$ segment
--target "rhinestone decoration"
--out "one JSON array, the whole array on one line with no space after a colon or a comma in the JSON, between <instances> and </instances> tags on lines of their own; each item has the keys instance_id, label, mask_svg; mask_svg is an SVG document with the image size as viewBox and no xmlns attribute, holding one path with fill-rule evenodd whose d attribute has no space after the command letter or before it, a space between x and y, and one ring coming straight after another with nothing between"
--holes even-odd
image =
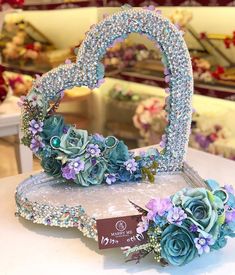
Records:
<instances>
[{"instance_id":1,"label":"rhinestone decoration","mask_svg":"<svg viewBox=\"0 0 235 275\"><path fill-rule=\"evenodd\" d=\"M44 102L43 110L40 116L44 115L49 106L49 102L56 102L60 96L62 91L77 86L77 87L86 86L92 89L102 84L104 75L104 67L100 61L108 48L112 46L115 41L126 38L130 33L138 33L146 36L151 40L155 42L162 54L162 61L167 68L169 73L165 79L169 84L169 97L167 101L166 109L168 113L168 125L165 131L165 146L164 151L159 160L158 172L172 172L182 170L189 137L192 111L191 100L192 102L193 87L192 68L189 54L181 32L169 20L165 18L157 11L153 11L145 9L135 9L129 8L107 17L101 22L91 28L82 44L78 50L76 63L66 64L52 70L45 74L40 78L36 80L28 96L37 94ZM23 112L22 121L26 120L27 113ZM40 120L36 116L34 120Z\"/></svg>"},{"instance_id":2,"label":"rhinestone decoration","mask_svg":"<svg viewBox=\"0 0 235 275\"><path fill-rule=\"evenodd\" d=\"M59 184L64 183L62 179L55 180L53 177L49 177L44 173L40 173L30 177L24 181L17 187L15 197L17 209L16 216L20 216L35 223L51 226L57 226L66 228L73 227L78 229L86 236L93 239L97 240L96 220L90 217L86 214L84 209L80 205L72 207L66 206L68 205L57 206L36 202L30 200L24 195L27 189L36 187L36 185L45 183L54 183Z\"/></svg>"}]
</instances>

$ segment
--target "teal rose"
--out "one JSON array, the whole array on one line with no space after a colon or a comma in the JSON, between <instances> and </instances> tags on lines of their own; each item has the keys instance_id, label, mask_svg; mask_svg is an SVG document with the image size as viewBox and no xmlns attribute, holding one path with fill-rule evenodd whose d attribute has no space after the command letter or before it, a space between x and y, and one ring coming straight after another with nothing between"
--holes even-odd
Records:
<instances>
[{"instance_id":1,"label":"teal rose","mask_svg":"<svg viewBox=\"0 0 235 275\"><path fill-rule=\"evenodd\" d=\"M120 165L122 164L129 159L129 155L128 148L124 143L123 141L119 141L115 147L112 150L109 155L109 159L112 164L116 165Z\"/></svg>"},{"instance_id":2,"label":"teal rose","mask_svg":"<svg viewBox=\"0 0 235 275\"><path fill-rule=\"evenodd\" d=\"M64 124L64 120L63 117L59 116L50 116L50 117L44 120L44 124L43 129L42 136L45 142L49 143L51 138L54 136L58 136L60 137L63 133Z\"/></svg>"},{"instance_id":3,"label":"teal rose","mask_svg":"<svg viewBox=\"0 0 235 275\"><path fill-rule=\"evenodd\" d=\"M78 184L83 185L81 186L97 185L101 184L104 180L104 176L107 171L107 167L105 162L104 161L104 160L87 159L86 161L85 159L85 166L84 170L79 172L76 176L75 182Z\"/></svg>"},{"instance_id":4,"label":"teal rose","mask_svg":"<svg viewBox=\"0 0 235 275\"><path fill-rule=\"evenodd\" d=\"M41 165L46 173L52 176L59 176L61 173L61 169L62 165L60 161L55 158L55 156L51 156L53 157L46 157L42 158L41 163Z\"/></svg>"},{"instance_id":5,"label":"teal rose","mask_svg":"<svg viewBox=\"0 0 235 275\"><path fill-rule=\"evenodd\" d=\"M61 139L60 146L59 150L64 152L66 154L71 156L74 155L78 156L83 154L85 151L89 141L88 138L88 133L86 130L82 130L74 128L72 128L72 127L68 129L67 133L62 135Z\"/></svg>"},{"instance_id":6,"label":"teal rose","mask_svg":"<svg viewBox=\"0 0 235 275\"><path fill-rule=\"evenodd\" d=\"M188 263L194 259L198 253L196 248L194 244L193 236L190 232L183 228L179 227L175 225L170 225L162 232L161 245L161 256L169 263L176 266L181 266Z\"/></svg>"},{"instance_id":7,"label":"teal rose","mask_svg":"<svg viewBox=\"0 0 235 275\"><path fill-rule=\"evenodd\" d=\"M173 204L180 205L187 213L189 221L190 220L197 225L199 229L204 231L212 235L215 240L219 232L220 227L223 223L225 217L223 209L224 209L223 202L219 198L215 196L209 191L203 188L197 188L195 189L185 189L175 194L172 199Z\"/></svg>"}]
</instances>

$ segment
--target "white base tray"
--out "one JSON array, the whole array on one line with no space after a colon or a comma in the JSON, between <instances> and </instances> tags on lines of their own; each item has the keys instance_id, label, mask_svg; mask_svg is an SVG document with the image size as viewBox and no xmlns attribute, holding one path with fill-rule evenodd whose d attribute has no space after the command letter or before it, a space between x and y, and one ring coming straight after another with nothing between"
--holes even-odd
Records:
<instances>
[{"instance_id":1,"label":"white base tray","mask_svg":"<svg viewBox=\"0 0 235 275\"><path fill-rule=\"evenodd\" d=\"M154 183L145 182L131 183L124 183L109 185L103 184L98 186L82 187L75 184L71 184L65 183L62 179L58 180L48 176L44 173L38 174L27 179L18 186L16 193L17 213L21 216L34 222L49 225L53 225L63 227L78 227L83 233L89 237L97 238L96 225L96 219L133 215L138 214L136 209L132 206L129 200L142 207L152 198L157 197L166 197L175 193L185 187L205 187L203 180L185 163L183 172L172 174L160 174L156 176Z\"/></svg>"}]
</instances>

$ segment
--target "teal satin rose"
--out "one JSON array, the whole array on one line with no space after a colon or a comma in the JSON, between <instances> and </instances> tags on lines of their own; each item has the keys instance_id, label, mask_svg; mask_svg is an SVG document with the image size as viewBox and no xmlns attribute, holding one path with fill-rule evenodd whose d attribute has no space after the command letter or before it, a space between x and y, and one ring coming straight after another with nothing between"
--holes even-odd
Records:
<instances>
[{"instance_id":1,"label":"teal satin rose","mask_svg":"<svg viewBox=\"0 0 235 275\"><path fill-rule=\"evenodd\" d=\"M161 256L169 263L176 266L181 266L188 263L194 259L197 255L197 250L194 244L193 236L190 232L183 228L179 227L175 225L169 225L163 232L161 237Z\"/></svg>"},{"instance_id":2,"label":"teal satin rose","mask_svg":"<svg viewBox=\"0 0 235 275\"><path fill-rule=\"evenodd\" d=\"M85 166L84 170L79 172L76 176L75 183L82 185L82 186L97 185L101 184L104 180L104 176L107 171L107 167L105 162L104 160L100 160L90 159L90 158L85 160Z\"/></svg>"},{"instance_id":3,"label":"teal satin rose","mask_svg":"<svg viewBox=\"0 0 235 275\"><path fill-rule=\"evenodd\" d=\"M85 151L89 141L88 138L88 132L85 130L80 130L72 127L70 128L69 128L66 134L63 134L61 138L59 150L63 152L68 155L72 156L74 155L78 156L84 154Z\"/></svg>"},{"instance_id":4,"label":"teal satin rose","mask_svg":"<svg viewBox=\"0 0 235 275\"><path fill-rule=\"evenodd\" d=\"M123 141L119 141L115 147L112 150L109 155L109 159L112 164L116 165L120 165L122 164L130 158L129 155L128 148L124 143Z\"/></svg>"},{"instance_id":5,"label":"teal satin rose","mask_svg":"<svg viewBox=\"0 0 235 275\"><path fill-rule=\"evenodd\" d=\"M173 204L181 206L186 212L188 216L188 219L198 226L199 229L208 233L215 239L216 239L219 232L220 227L224 222L225 217L224 210L223 202L219 198L215 196L209 191L203 188L198 188L194 189L185 189L175 194L172 199Z\"/></svg>"},{"instance_id":6,"label":"teal satin rose","mask_svg":"<svg viewBox=\"0 0 235 275\"><path fill-rule=\"evenodd\" d=\"M41 135L43 139L46 143L49 143L51 138L54 136L56 136L60 137L63 133L64 124L64 120L63 117L55 115L54 116L50 116L50 117L44 120L43 131Z\"/></svg>"},{"instance_id":7,"label":"teal satin rose","mask_svg":"<svg viewBox=\"0 0 235 275\"><path fill-rule=\"evenodd\" d=\"M56 157L54 156L50 157L46 157L42 158L41 163L41 165L46 173L52 176L60 176L61 174L61 169L62 165L60 161L54 158Z\"/></svg>"}]
</instances>

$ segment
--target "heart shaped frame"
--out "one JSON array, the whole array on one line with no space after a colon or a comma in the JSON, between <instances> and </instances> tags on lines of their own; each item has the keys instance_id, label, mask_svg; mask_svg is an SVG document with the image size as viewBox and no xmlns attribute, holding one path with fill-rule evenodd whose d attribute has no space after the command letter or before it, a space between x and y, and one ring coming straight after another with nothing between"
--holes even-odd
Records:
<instances>
[{"instance_id":1,"label":"heart shaped frame","mask_svg":"<svg viewBox=\"0 0 235 275\"><path fill-rule=\"evenodd\" d=\"M166 109L168 113L168 124L162 139L165 144L164 153L158 158L158 172L170 172L182 170L189 137L192 111L191 103L193 91L193 81L191 64L189 54L181 32L167 19L161 16L158 12L154 12L146 9L126 9L106 18L95 26L91 28L82 44L78 50L76 63L66 64L50 71L35 81L34 85L29 93L28 98L32 98L36 95L38 102L40 98L43 104L35 114L34 120L38 121L43 120L46 115L51 102L56 102L60 99L62 91L75 87L87 86L92 89L102 84L104 75L104 69L100 62L107 49L117 41L125 38L132 33L138 33L146 36L150 39L154 41L162 53L163 58L163 62L166 67L166 81L169 81L168 96L166 103ZM27 112L23 112L23 132L28 136ZM30 146L30 141L24 143Z\"/></svg>"},{"instance_id":2,"label":"heart shaped frame","mask_svg":"<svg viewBox=\"0 0 235 275\"><path fill-rule=\"evenodd\" d=\"M127 247L123 249L125 256L133 255L130 260L139 260L150 253L154 254L154 259L163 265L171 264L178 266L186 264L198 256L223 247L226 243L228 237L235 237L235 192L231 186L220 187L214 180L203 181L184 161L189 135L192 109L191 104L193 85L190 57L180 31L159 13L148 10L128 9L108 17L90 30L86 38L79 49L76 63L63 65L49 72L37 80L23 104L24 110L22 119L24 136L23 142L31 147L45 153L38 133L42 133L50 148L55 149L64 154L65 164L59 164L59 172L63 171L63 177L67 179L76 177L73 185L61 177L50 177L45 172L28 178L17 187L16 194L17 214L36 223L64 227L76 227L86 236L97 239L97 219L126 216L136 214L136 209L142 214L136 230L127 241L127 245L146 231L147 243ZM146 35L157 44L162 53L165 66L165 79L169 84L169 96L166 106L168 113L168 123L162 143L165 142L165 148L162 155L154 147L141 155L133 157L135 153L129 151L125 145L114 137L100 138L93 144L94 137L87 138L87 131L70 128L64 130L62 120L49 115L59 104L63 90L78 86L98 87L103 82L104 70L100 62L107 48L127 37L127 35L134 32ZM129 177L127 184L112 184L114 174L106 178L106 185L100 185L105 170L113 169L121 176L127 173ZM155 175L153 184L147 184L143 181L132 182L140 166L143 171L151 172ZM48 165L51 169L51 162L58 164L58 157L50 156ZM113 237L109 238L104 237L106 245L113 242ZM71 132L69 147L63 146ZM82 173L88 173L94 176L83 178ZM86 189L79 185L94 185ZM120 163L119 154L126 159ZM187 185L201 188L183 188ZM151 199L146 205L147 211L142 204ZM57 126L54 130L53 123L55 118ZM146 168L147 159L152 164ZM45 124L49 124L49 129L45 129ZM80 149L75 154L73 149ZM121 169L116 171L116 164ZM42 163L47 156L43 155ZM160 166L155 166L156 160ZM77 148L73 146L75 141ZM56 136L57 131L60 135Z\"/></svg>"}]
</instances>

